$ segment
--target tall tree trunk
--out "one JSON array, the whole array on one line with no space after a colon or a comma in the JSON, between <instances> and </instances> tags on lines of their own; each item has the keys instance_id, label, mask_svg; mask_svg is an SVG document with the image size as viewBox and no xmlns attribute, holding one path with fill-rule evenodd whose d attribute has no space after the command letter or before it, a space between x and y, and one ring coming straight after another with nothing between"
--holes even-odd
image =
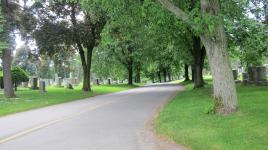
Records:
<instances>
[{"instance_id":1,"label":"tall tree trunk","mask_svg":"<svg viewBox=\"0 0 268 150\"><path fill-rule=\"evenodd\" d=\"M154 80L154 73L151 74L151 79L152 83L156 82Z\"/></svg>"},{"instance_id":2,"label":"tall tree trunk","mask_svg":"<svg viewBox=\"0 0 268 150\"><path fill-rule=\"evenodd\" d=\"M236 111L237 107L237 98L235 84L227 52L227 44L225 32L223 24L223 20L220 16L220 4L219 0L200 0L202 15L205 17L217 17L218 22L214 25L211 23L203 26L203 32L200 36L201 40L205 47L207 54L210 66L213 79L214 97L216 101L215 105L215 109L218 113L223 114L227 114ZM159 2L175 15L182 20L186 22L190 19L188 15L183 11L168 0L158 0ZM194 29L198 28L194 25L190 25ZM208 27L212 25L212 28Z\"/></svg>"},{"instance_id":3,"label":"tall tree trunk","mask_svg":"<svg viewBox=\"0 0 268 150\"><path fill-rule=\"evenodd\" d=\"M12 23L14 20L12 17L14 12L12 11L8 3L10 3L6 0L1 0L1 12L5 19L5 21L3 27L4 34L0 36L5 36L5 37L7 40L3 42L7 42L7 43L9 47L4 49L2 49L2 57L3 75L4 89L4 93L5 97L10 98L15 97L15 92L14 94L13 86L11 70L11 59L12 61L11 53L12 55L11 45L12 37L11 39L10 34L12 30Z\"/></svg>"},{"instance_id":4,"label":"tall tree trunk","mask_svg":"<svg viewBox=\"0 0 268 150\"><path fill-rule=\"evenodd\" d=\"M200 37L196 36L193 36L193 48L194 62L193 67L194 75L193 73L194 83L194 88L199 88L204 86L203 73L202 74L203 68L205 55L204 57L205 51L204 53L205 49L202 48L201 45Z\"/></svg>"},{"instance_id":5,"label":"tall tree trunk","mask_svg":"<svg viewBox=\"0 0 268 150\"><path fill-rule=\"evenodd\" d=\"M237 98L235 84L231 67L229 62L227 50L227 42L224 28L223 23L220 23L216 26L215 26L213 31L211 32L207 30L200 36L201 40L205 47L207 53L213 79L213 85L214 97L216 101L215 109L216 109L218 113L223 114L227 114L236 111L237 107ZM220 5L218 0L201 0L201 7L203 15L208 14L218 16L220 12Z\"/></svg>"},{"instance_id":6,"label":"tall tree trunk","mask_svg":"<svg viewBox=\"0 0 268 150\"><path fill-rule=\"evenodd\" d=\"M194 64L192 64L191 67L191 81L194 82L195 71L194 68Z\"/></svg>"},{"instance_id":7,"label":"tall tree trunk","mask_svg":"<svg viewBox=\"0 0 268 150\"><path fill-rule=\"evenodd\" d=\"M168 71L168 81L171 81L172 80L171 73L172 72Z\"/></svg>"},{"instance_id":8,"label":"tall tree trunk","mask_svg":"<svg viewBox=\"0 0 268 150\"><path fill-rule=\"evenodd\" d=\"M4 49L3 52L2 60L3 72L4 89L4 93L5 97L10 98L15 97L15 93L14 92L12 79L11 70L11 59L12 61L11 54L11 50L9 49Z\"/></svg>"},{"instance_id":9,"label":"tall tree trunk","mask_svg":"<svg viewBox=\"0 0 268 150\"><path fill-rule=\"evenodd\" d=\"M132 62L128 62L128 68L127 66L128 72L128 83L129 85L133 85L133 63Z\"/></svg>"},{"instance_id":10,"label":"tall tree trunk","mask_svg":"<svg viewBox=\"0 0 268 150\"><path fill-rule=\"evenodd\" d=\"M80 57L82 65L83 73L83 85L82 90L87 92L91 90L90 85L90 69L89 71L88 66L86 58L84 51L84 50L81 43L78 41L77 40L77 45L79 52ZM90 54L88 54L90 58L91 56L89 55L93 55L89 53Z\"/></svg>"},{"instance_id":11,"label":"tall tree trunk","mask_svg":"<svg viewBox=\"0 0 268 150\"><path fill-rule=\"evenodd\" d=\"M159 71L158 73L158 77L160 84L162 82L161 77L161 71Z\"/></svg>"},{"instance_id":12,"label":"tall tree trunk","mask_svg":"<svg viewBox=\"0 0 268 150\"><path fill-rule=\"evenodd\" d=\"M167 69L165 67L163 70L164 82L167 82Z\"/></svg>"},{"instance_id":13,"label":"tall tree trunk","mask_svg":"<svg viewBox=\"0 0 268 150\"><path fill-rule=\"evenodd\" d=\"M189 75L189 66L190 65L186 64L184 66L184 74L185 80L183 81L189 81L190 80Z\"/></svg>"},{"instance_id":14,"label":"tall tree trunk","mask_svg":"<svg viewBox=\"0 0 268 150\"><path fill-rule=\"evenodd\" d=\"M73 25L74 41L75 41L78 48L78 50L80 57L82 65L83 71L83 86L82 90L87 92L91 91L90 80L90 75L91 63L93 47L94 44L87 46L87 58L84 51L84 49L80 40L79 32L77 30L76 10L77 8L76 4L73 4L71 9L71 13L70 18L71 16L71 21Z\"/></svg>"},{"instance_id":15,"label":"tall tree trunk","mask_svg":"<svg viewBox=\"0 0 268 150\"><path fill-rule=\"evenodd\" d=\"M138 83L141 83L141 78L140 71L138 71L135 78L137 79L135 79L136 81L134 82Z\"/></svg>"},{"instance_id":16,"label":"tall tree trunk","mask_svg":"<svg viewBox=\"0 0 268 150\"><path fill-rule=\"evenodd\" d=\"M86 79L83 85L83 90L86 91L92 91L91 86L91 73L90 75L91 71L91 67L92 59L93 50L94 46L88 46L87 49L87 59L86 74L84 76L86 75L87 76L83 78Z\"/></svg>"}]
</instances>

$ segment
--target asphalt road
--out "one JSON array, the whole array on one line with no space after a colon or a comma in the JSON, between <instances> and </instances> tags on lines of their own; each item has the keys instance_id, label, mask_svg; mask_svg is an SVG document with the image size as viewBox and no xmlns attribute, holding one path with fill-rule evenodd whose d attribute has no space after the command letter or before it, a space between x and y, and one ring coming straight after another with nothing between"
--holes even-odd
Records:
<instances>
[{"instance_id":1,"label":"asphalt road","mask_svg":"<svg viewBox=\"0 0 268 150\"><path fill-rule=\"evenodd\" d=\"M168 84L164 85L158 85L143 87L117 93L98 96L86 99L39 109L29 111L3 117L0 118L0 150L138 150L151 149L155 150L157 145L156 141L149 139L151 138L144 133L146 130L146 124L152 117L156 109L162 104L176 94L181 88L180 86L172 84Z\"/></svg>"}]
</instances>

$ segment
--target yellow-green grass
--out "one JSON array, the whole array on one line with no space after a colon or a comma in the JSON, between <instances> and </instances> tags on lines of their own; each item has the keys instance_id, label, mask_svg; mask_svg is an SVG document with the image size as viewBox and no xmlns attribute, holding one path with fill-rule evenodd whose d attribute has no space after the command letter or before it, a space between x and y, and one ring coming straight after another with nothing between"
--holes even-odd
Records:
<instances>
[{"instance_id":1,"label":"yellow-green grass","mask_svg":"<svg viewBox=\"0 0 268 150\"><path fill-rule=\"evenodd\" d=\"M56 87L48 87L46 93L39 92L38 90L31 90L27 88L19 88L17 92L16 93L16 98L8 99L4 98L2 91L0 94L0 116L32 109L37 108L43 107L56 104L72 101L86 98L101 94L105 94L115 92L117 92L133 88L138 86L131 86L123 84L119 84L117 85L109 85L93 86L93 92L84 92L82 91L80 86L76 87L72 90L64 88Z\"/></svg>"},{"instance_id":2,"label":"yellow-green grass","mask_svg":"<svg viewBox=\"0 0 268 150\"><path fill-rule=\"evenodd\" d=\"M188 82L188 84L185 84L186 90L180 93L168 104L165 107L161 112L155 122L155 128L157 133L180 144L184 145L190 149L203 150L261 150L268 149L268 87L249 86L237 85L238 99L238 110L236 113L226 116L222 116L215 114L207 114L208 110L212 107L211 86L209 85L202 89L193 89L193 84Z\"/></svg>"}]
</instances>

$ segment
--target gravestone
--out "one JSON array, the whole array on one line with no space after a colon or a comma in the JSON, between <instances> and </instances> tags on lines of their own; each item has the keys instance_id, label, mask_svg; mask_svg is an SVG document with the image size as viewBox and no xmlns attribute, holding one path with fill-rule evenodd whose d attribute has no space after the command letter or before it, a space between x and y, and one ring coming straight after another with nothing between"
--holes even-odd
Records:
<instances>
[{"instance_id":1,"label":"gravestone","mask_svg":"<svg viewBox=\"0 0 268 150\"><path fill-rule=\"evenodd\" d=\"M234 70L236 69L232 70L235 82L237 79L238 81L238 70Z\"/></svg>"},{"instance_id":2,"label":"gravestone","mask_svg":"<svg viewBox=\"0 0 268 150\"><path fill-rule=\"evenodd\" d=\"M39 91L42 92L46 92L46 85L45 81L40 81L39 84Z\"/></svg>"},{"instance_id":3,"label":"gravestone","mask_svg":"<svg viewBox=\"0 0 268 150\"><path fill-rule=\"evenodd\" d=\"M109 77L108 81L108 85L111 85L111 79Z\"/></svg>"},{"instance_id":4,"label":"gravestone","mask_svg":"<svg viewBox=\"0 0 268 150\"><path fill-rule=\"evenodd\" d=\"M67 84L67 89L74 89L72 84L70 83Z\"/></svg>"},{"instance_id":5,"label":"gravestone","mask_svg":"<svg viewBox=\"0 0 268 150\"><path fill-rule=\"evenodd\" d=\"M71 71L69 74L69 78L73 78L73 73Z\"/></svg>"},{"instance_id":6,"label":"gravestone","mask_svg":"<svg viewBox=\"0 0 268 150\"><path fill-rule=\"evenodd\" d=\"M23 87L27 88L29 83L27 82L22 82L22 87Z\"/></svg>"},{"instance_id":7,"label":"gravestone","mask_svg":"<svg viewBox=\"0 0 268 150\"><path fill-rule=\"evenodd\" d=\"M256 68L257 72L257 84L260 85L268 85L267 79L266 76L266 67L262 66L260 66Z\"/></svg>"},{"instance_id":8,"label":"gravestone","mask_svg":"<svg viewBox=\"0 0 268 150\"><path fill-rule=\"evenodd\" d=\"M251 83L256 83L257 81L257 71L256 67L249 67L248 70L248 83L253 84Z\"/></svg>"},{"instance_id":9,"label":"gravestone","mask_svg":"<svg viewBox=\"0 0 268 150\"><path fill-rule=\"evenodd\" d=\"M80 82L78 78L76 76L74 79L74 83L75 85L79 85Z\"/></svg>"},{"instance_id":10,"label":"gravestone","mask_svg":"<svg viewBox=\"0 0 268 150\"><path fill-rule=\"evenodd\" d=\"M58 87L62 87L62 78L61 77L57 77L55 80L55 85Z\"/></svg>"},{"instance_id":11,"label":"gravestone","mask_svg":"<svg viewBox=\"0 0 268 150\"><path fill-rule=\"evenodd\" d=\"M248 73L242 73L242 76L243 84L247 84L248 82L248 76L249 78Z\"/></svg>"},{"instance_id":12,"label":"gravestone","mask_svg":"<svg viewBox=\"0 0 268 150\"><path fill-rule=\"evenodd\" d=\"M100 82L98 78L96 78L96 84L99 85L100 85Z\"/></svg>"},{"instance_id":13,"label":"gravestone","mask_svg":"<svg viewBox=\"0 0 268 150\"><path fill-rule=\"evenodd\" d=\"M62 85L62 78L57 76L59 75L57 74L55 74L55 85L59 87L63 86Z\"/></svg>"},{"instance_id":14,"label":"gravestone","mask_svg":"<svg viewBox=\"0 0 268 150\"><path fill-rule=\"evenodd\" d=\"M33 90L37 90L38 88L38 78L36 77L32 77L32 80L31 87Z\"/></svg>"},{"instance_id":15,"label":"gravestone","mask_svg":"<svg viewBox=\"0 0 268 150\"><path fill-rule=\"evenodd\" d=\"M266 77L266 67L264 67L260 66L256 68L257 72L257 81L266 81L267 80Z\"/></svg>"},{"instance_id":16,"label":"gravestone","mask_svg":"<svg viewBox=\"0 0 268 150\"><path fill-rule=\"evenodd\" d=\"M50 86L51 84L51 80L49 79L43 79L44 83L45 81L46 86Z\"/></svg>"}]
</instances>

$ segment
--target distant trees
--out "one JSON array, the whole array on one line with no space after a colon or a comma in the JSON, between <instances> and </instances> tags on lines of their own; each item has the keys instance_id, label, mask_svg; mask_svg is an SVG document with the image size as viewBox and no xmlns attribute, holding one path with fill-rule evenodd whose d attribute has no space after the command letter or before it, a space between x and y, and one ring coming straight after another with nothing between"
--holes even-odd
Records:
<instances>
[{"instance_id":1,"label":"distant trees","mask_svg":"<svg viewBox=\"0 0 268 150\"><path fill-rule=\"evenodd\" d=\"M33 54L29 46L25 45L23 45L17 49L15 55L13 57L12 64L21 68L29 73L29 75L37 75L38 60L38 56L37 54Z\"/></svg>"}]
</instances>

